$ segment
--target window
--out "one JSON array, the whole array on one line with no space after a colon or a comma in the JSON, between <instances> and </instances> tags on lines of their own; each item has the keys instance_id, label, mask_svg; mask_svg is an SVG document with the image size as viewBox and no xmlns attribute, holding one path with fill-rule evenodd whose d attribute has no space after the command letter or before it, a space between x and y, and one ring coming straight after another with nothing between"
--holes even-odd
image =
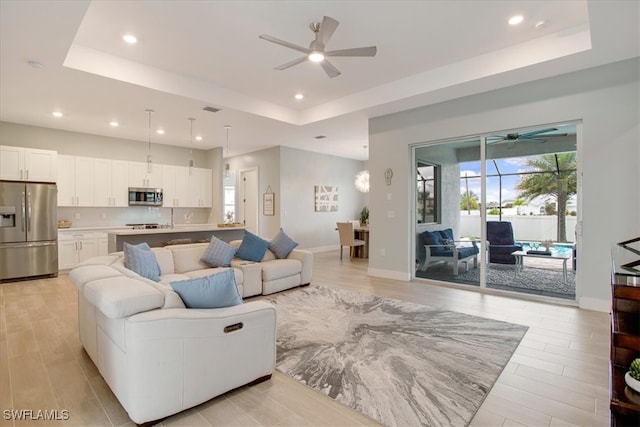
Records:
<instances>
[{"instance_id":1,"label":"window","mask_svg":"<svg viewBox=\"0 0 640 427\"><path fill-rule=\"evenodd\" d=\"M417 207L416 217L418 223L440 223L440 208L439 204L440 182L440 166L429 164L418 160L417 165L417 180L416 209Z\"/></svg>"}]
</instances>

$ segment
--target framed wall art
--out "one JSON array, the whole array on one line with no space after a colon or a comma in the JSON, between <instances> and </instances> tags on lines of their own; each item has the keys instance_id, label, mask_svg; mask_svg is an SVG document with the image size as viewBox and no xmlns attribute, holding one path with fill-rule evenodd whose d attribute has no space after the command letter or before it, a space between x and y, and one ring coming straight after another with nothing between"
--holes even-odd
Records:
<instances>
[{"instance_id":1,"label":"framed wall art","mask_svg":"<svg viewBox=\"0 0 640 427\"><path fill-rule=\"evenodd\" d=\"M268 216L275 216L275 195L272 191L269 185L266 191L263 195L263 215Z\"/></svg>"},{"instance_id":2,"label":"framed wall art","mask_svg":"<svg viewBox=\"0 0 640 427\"><path fill-rule=\"evenodd\" d=\"M331 186L316 185L314 188L315 212L333 212L338 211L338 186Z\"/></svg>"}]
</instances>

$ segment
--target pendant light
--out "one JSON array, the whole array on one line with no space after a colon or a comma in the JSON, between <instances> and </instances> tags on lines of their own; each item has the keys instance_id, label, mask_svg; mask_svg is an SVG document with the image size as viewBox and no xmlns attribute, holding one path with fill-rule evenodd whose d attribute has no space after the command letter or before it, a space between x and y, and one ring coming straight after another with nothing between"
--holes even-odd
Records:
<instances>
[{"instance_id":1,"label":"pendant light","mask_svg":"<svg viewBox=\"0 0 640 427\"><path fill-rule=\"evenodd\" d=\"M152 173L153 171L152 159L151 152L151 114L155 111L151 109L147 109L148 115L148 152L146 160L147 164L147 173Z\"/></svg>"},{"instance_id":2,"label":"pendant light","mask_svg":"<svg viewBox=\"0 0 640 427\"><path fill-rule=\"evenodd\" d=\"M191 177L192 173L192 170L194 166L193 151L193 122L196 118L187 118L190 122L190 157L188 161L189 174Z\"/></svg>"},{"instance_id":3,"label":"pendant light","mask_svg":"<svg viewBox=\"0 0 640 427\"><path fill-rule=\"evenodd\" d=\"M231 128L231 125L226 124L228 125L224 125L224 127L226 131L226 156L228 159L229 155L229 132ZM225 163L225 177L229 177L230 173L230 167L229 163Z\"/></svg>"}]
</instances>

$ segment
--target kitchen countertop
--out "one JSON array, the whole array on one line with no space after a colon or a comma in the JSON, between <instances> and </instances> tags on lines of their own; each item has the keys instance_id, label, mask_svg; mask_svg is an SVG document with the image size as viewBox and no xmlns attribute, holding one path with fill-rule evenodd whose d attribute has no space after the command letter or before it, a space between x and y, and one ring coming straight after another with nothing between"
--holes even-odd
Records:
<instances>
[{"instance_id":1,"label":"kitchen countertop","mask_svg":"<svg viewBox=\"0 0 640 427\"><path fill-rule=\"evenodd\" d=\"M233 230L244 229L244 226L225 227L221 227L215 224L185 224L183 225L177 225L172 228L139 229L117 229L109 231L110 234L121 235L137 235L160 234L180 233L206 231L216 231Z\"/></svg>"},{"instance_id":2,"label":"kitchen countertop","mask_svg":"<svg viewBox=\"0 0 640 427\"><path fill-rule=\"evenodd\" d=\"M91 232L93 231L120 234L124 235L129 234L148 234L171 233L198 231L223 230L228 229L242 229L242 226L230 227L220 227L215 224L177 224L172 228L142 229L134 229L130 226L92 226L80 227L58 228L58 232L70 233Z\"/></svg>"}]
</instances>

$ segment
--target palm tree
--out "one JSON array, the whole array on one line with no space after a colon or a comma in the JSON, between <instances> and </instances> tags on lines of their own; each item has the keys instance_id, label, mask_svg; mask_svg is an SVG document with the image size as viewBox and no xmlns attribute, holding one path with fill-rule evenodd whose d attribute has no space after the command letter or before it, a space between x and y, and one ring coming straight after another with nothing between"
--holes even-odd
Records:
<instances>
[{"instance_id":1,"label":"palm tree","mask_svg":"<svg viewBox=\"0 0 640 427\"><path fill-rule=\"evenodd\" d=\"M475 210L479 209L478 196L472 191L468 191L461 194L461 198L460 209L463 210Z\"/></svg>"},{"instance_id":2,"label":"palm tree","mask_svg":"<svg viewBox=\"0 0 640 427\"><path fill-rule=\"evenodd\" d=\"M549 154L527 160L526 164L533 168L534 172L523 176L516 188L521 191L520 196L529 201L539 196L547 195L555 198L557 203L557 242L566 242L566 208L568 200L577 192L576 159L576 152L568 152L570 153Z\"/></svg>"}]
</instances>

